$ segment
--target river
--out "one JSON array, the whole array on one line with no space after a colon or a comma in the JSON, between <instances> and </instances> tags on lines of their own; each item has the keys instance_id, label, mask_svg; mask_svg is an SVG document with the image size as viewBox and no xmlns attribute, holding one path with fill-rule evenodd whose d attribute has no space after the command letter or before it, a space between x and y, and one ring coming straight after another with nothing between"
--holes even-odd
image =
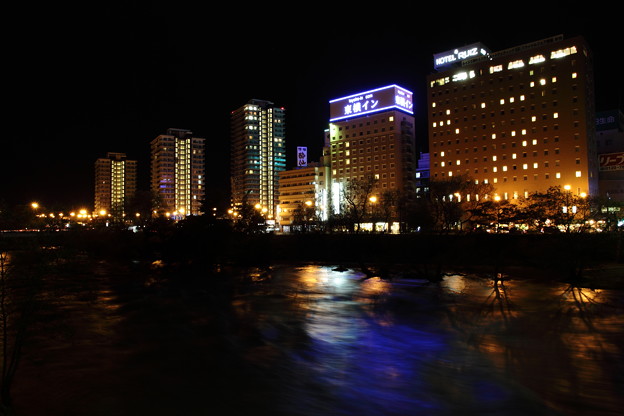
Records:
<instances>
[{"instance_id":1,"label":"river","mask_svg":"<svg viewBox=\"0 0 624 416\"><path fill-rule=\"evenodd\" d=\"M448 275L438 283L404 277L392 279L369 277L358 270L318 264L274 265L269 268L237 268L217 271L208 276L188 275L176 277L164 265L124 267L102 261L48 277L44 302L23 353L13 389L15 415L31 416L166 415L402 416L411 415L623 415L624 403L624 295L622 291L581 288L555 281L526 278L494 282L485 276Z\"/></svg>"}]
</instances>

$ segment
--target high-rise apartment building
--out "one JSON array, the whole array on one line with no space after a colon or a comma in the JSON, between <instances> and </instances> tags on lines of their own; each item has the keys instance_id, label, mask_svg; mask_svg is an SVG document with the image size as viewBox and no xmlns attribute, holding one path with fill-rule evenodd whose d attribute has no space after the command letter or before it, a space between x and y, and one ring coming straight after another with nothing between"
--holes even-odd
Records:
<instances>
[{"instance_id":1,"label":"high-rise apartment building","mask_svg":"<svg viewBox=\"0 0 624 416\"><path fill-rule=\"evenodd\" d=\"M437 72L428 77L428 106L430 173L432 181L443 180L455 175L466 175L476 182L493 184L495 196L511 200L537 192L544 192L551 186L569 187L577 195L595 195L598 190L597 157L595 141L595 119L592 56L587 43L580 37L565 39L561 35L493 53L478 43L433 56Z\"/></svg>"},{"instance_id":2,"label":"high-rise apartment building","mask_svg":"<svg viewBox=\"0 0 624 416\"><path fill-rule=\"evenodd\" d=\"M328 141L324 149L324 157L329 159L331 178L331 196L332 212L338 212L340 208L340 196L347 182L355 179L362 180L371 177L376 181L375 196L381 196L387 191L397 191L403 196L412 197L415 189L416 151L412 93L396 84L335 99L330 101L330 122L328 134Z\"/></svg>"},{"instance_id":3,"label":"high-rise apartment building","mask_svg":"<svg viewBox=\"0 0 624 416\"><path fill-rule=\"evenodd\" d=\"M117 221L123 219L126 212L127 206L136 193L137 171L137 162L134 160L128 160L126 154L109 152L106 157L97 159L95 163L95 202L94 207L96 213L105 213Z\"/></svg>"},{"instance_id":4,"label":"high-rise apartment building","mask_svg":"<svg viewBox=\"0 0 624 416\"><path fill-rule=\"evenodd\" d=\"M274 106L272 102L261 100L253 99L231 113L231 203L234 208L240 207L245 202L253 206L259 206L266 215L267 219L274 219L278 202L279 172L286 169L285 149L285 109Z\"/></svg>"},{"instance_id":5,"label":"high-rise apartment building","mask_svg":"<svg viewBox=\"0 0 624 416\"><path fill-rule=\"evenodd\" d=\"M201 207L205 194L205 138L194 137L192 130L178 129L169 128L166 133L158 136L151 141L151 190L159 197L163 209L178 218L188 215L201 215Z\"/></svg>"}]
</instances>

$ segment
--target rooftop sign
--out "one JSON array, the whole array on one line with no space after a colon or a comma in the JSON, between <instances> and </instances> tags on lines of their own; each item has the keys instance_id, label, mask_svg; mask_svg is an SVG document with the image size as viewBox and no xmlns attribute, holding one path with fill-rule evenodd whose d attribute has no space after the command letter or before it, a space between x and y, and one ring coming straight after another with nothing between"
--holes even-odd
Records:
<instances>
[{"instance_id":1,"label":"rooftop sign","mask_svg":"<svg viewBox=\"0 0 624 416\"><path fill-rule=\"evenodd\" d=\"M396 85L390 85L385 87L359 93L336 99L330 101L330 122L341 120L378 112L392 110L400 110L413 115L413 109L412 92Z\"/></svg>"},{"instance_id":2,"label":"rooftop sign","mask_svg":"<svg viewBox=\"0 0 624 416\"><path fill-rule=\"evenodd\" d=\"M466 59L473 58L480 56L485 56L489 54L489 50L480 43L476 43L456 49L450 51L434 54L434 69L449 66L460 62Z\"/></svg>"}]
</instances>

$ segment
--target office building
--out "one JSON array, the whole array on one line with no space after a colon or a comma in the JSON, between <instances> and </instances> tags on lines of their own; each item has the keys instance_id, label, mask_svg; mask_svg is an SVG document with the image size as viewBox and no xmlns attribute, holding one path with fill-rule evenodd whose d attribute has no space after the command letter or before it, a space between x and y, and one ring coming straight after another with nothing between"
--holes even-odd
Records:
<instances>
[{"instance_id":1,"label":"office building","mask_svg":"<svg viewBox=\"0 0 624 416\"><path fill-rule=\"evenodd\" d=\"M136 193L137 174L137 162L134 160L128 160L125 153L119 153L109 152L106 157L97 159L95 163L95 196L94 211L96 215L104 215L116 221L122 220L125 216L127 207Z\"/></svg>"},{"instance_id":2,"label":"office building","mask_svg":"<svg viewBox=\"0 0 624 416\"><path fill-rule=\"evenodd\" d=\"M594 89L591 51L582 37L565 39L562 35L492 53L483 44L475 44L434 55L434 67L438 72L428 76L428 105L430 176L431 181L443 180L455 175L465 175L477 183L493 184L495 196L509 200L525 197L535 192L543 192L552 186L569 187L577 195L596 195L598 191L598 177L595 129Z\"/></svg>"},{"instance_id":3,"label":"office building","mask_svg":"<svg viewBox=\"0 0 624 416\"><path fill-rule=\"evenodd\" d=\"M381 197L388 191L395 191L403 197L412 198L415 190L415 178L417 154L415 140L412 93L396 84L335 99L330 101L330 120L327 143L324 149L324 156L329 159L331 178L331 203L333 212L340 212L341 195L348 181L373 179L375 183L374 196Z\"/></svg>"},{"instance_id":4,"label":"office building","mask_svg":"<svg viewBox=\"0 0 624 416\"><path fill-rule=\"evenodd\" d=\"M274 106L272 102L262 100L252 99L244 105L231 113L231 178L231 201L233 209L239 208L244 202L259 207L269 221L275 221L276 208L278 203L279 172L286 169L285 154L285 109Z\"/></svg>"},{"instance_id":5,"label":"office building","mask_svg":"<svg viewBox=\"0 0 624 416\"><path fill-rule=\"evenodd\" d=\"M183 129L177 129L169 128L166 133L158 136L151 141L151 191L158 196L161 212L169 214L176 218L181 218L188 215L199 215L205 195L205 139L194 136L192 131Z\"/></svg>"},{"instance_id":6,"label":"office building","mask_svg":"<svg viewBox=\"0 0 624 416\"><path fill-rule=\"evenodd\" d=\"M279 203L277 211L277 218L281 230L285 232L294 231L293 227L301 226L302 223L309 223L318 220L327 220L325 209L327 196L326 187L329 176L329 166L323 166L318 163L310 163L305 166L279 172Z\"/></svg>"}]
</instances>

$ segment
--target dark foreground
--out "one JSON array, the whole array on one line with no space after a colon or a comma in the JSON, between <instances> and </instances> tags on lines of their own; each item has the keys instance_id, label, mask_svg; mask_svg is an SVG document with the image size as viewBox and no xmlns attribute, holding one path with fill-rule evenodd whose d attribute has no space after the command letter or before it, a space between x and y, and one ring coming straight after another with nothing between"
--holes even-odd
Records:
<instances>
[{"instance_id":1,"label":"dark foreground","mask_svg":"<svg viewBox=\"0 0 624 416\"><path fill-rule=\"evenodd\" d=\"M624 407L624 292L618 286L614 250L590 261L584 255L574 259L575 267L566 267L570 253L554 257L556 245L533 241L524 253L500 250L484 240L460 253L451 240L437 246L444 255L410 255L405 240L386 240L383 247L371 240L342 240L293 239L278 252L272 240L229 241L208 255L208 244L191 255L178 249L192 245L178 241L177 251L165 241L151 242L149 250L130 239L105 236L97 240L47 246L45 250L17 250L13 255L16 264L36 265L43 282L12 390L13 414L26 416L121 415L362 415L366 416L445 415L619 415ZM324 258L288 258L306 247L311 252L318 247ZM595 240L589 250L604 249ZM467 251L482 256L470 260ZM431 274L441 265L442 275Z\"/></svg>"}]
</instances>

